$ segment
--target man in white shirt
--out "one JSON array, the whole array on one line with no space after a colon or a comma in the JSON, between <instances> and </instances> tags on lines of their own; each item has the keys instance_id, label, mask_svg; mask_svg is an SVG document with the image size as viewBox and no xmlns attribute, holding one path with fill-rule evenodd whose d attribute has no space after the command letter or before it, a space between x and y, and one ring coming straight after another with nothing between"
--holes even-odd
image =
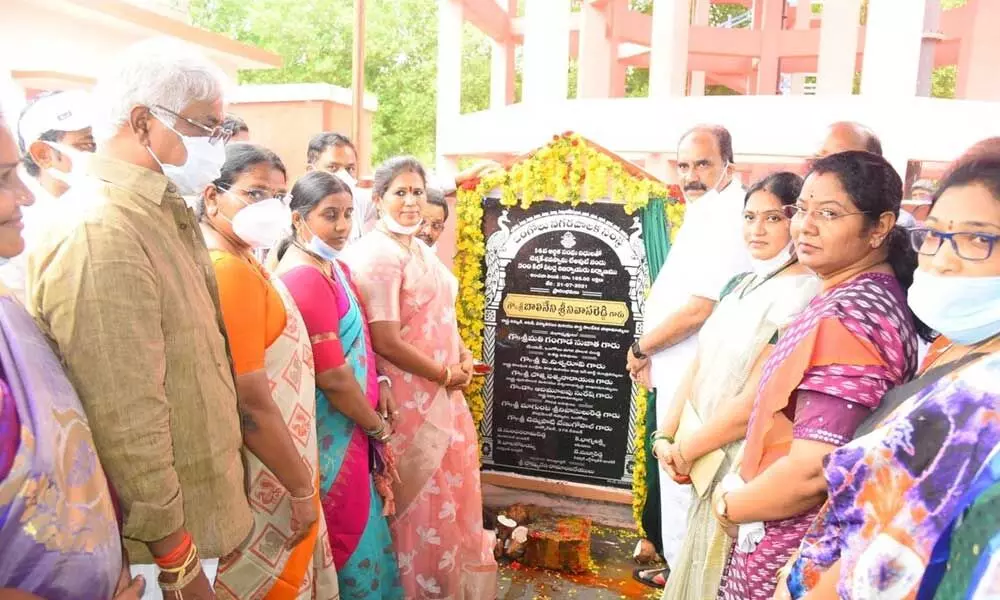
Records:
<instances>
[{"instance_id":1,"label":"man in white shirt","mask_svg":"<svg viewBox=\"0 0 1000 600\"><path fill-rule=\"evenodd\" d=\"M371 189L358 187L358 155L355 147L349 138L337 132L323 132L313 137L308 146L306 171L320 170L329 172L337 176L349 186L352 192L354 205L353 220L354 225L348 240L349 245L371 230L378 217L376 207L372 199Z\"/></svg>"},{"instance_id":2,"label":"man in white shirt","mask_svg":"<svg viewBox=\"0 0 1000 600\"><path fill-rule=\"evenodd\" d=\"M92 116L89 96L86 92L70 91L39 96L22 111L18 124L18 141L22 155L22 163L18 173L26 185L34 194L35 204L22 208L26 250L0 266L0 279L19 301L24 302L26 257L36 241L59 212L58 201L81 176L85 168L86 156L96 150L91 128Z\"/></svg>"},{"instance_id":3,"label":"man in white shirt","mask_svg":"<svg viewBox=\"0 0 1000 600\"><path fill-rule=\"evenodd\" d=\"M692 363L696 349L696 334L713 310L726 284L737 275L750 270L751 262L742 237L742 216L745 192L733 175L733 155L731 135L723 126L703 125L689 130L680 140L677 156L677 169L687 207L684 220L666 260L653 285L645 307L643 334L628 353L628 366L632 374L655 388L657 423L661 423L673 402L677 388ZM686 533L690 488L676 484L668 474L660 471L661 530L664 556L668 564L675 559Z\"/></svg>"}]
</instances>

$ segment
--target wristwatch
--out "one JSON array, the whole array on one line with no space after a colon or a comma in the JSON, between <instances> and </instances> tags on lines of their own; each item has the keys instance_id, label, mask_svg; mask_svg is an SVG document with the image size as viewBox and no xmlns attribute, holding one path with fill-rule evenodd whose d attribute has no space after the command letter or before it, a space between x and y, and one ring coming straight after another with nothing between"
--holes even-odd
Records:
<instances>
[{"instance_id":1,"label":"wristwatch","mask_svg":"<svg viewBox=\"0 0 1000 600\"><path fill-rule=\"evenodd\" d=\"M638 340L632 344L631 349L633 355L638 359L646 359L647 355L642 352L640 345Z\"/></svg>"}]
</instances>

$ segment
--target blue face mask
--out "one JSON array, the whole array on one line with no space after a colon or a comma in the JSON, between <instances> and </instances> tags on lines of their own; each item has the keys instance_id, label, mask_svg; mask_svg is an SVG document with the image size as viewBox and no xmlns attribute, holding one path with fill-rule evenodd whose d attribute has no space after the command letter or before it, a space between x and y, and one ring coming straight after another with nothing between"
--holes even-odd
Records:
<instances>
[{"instance_id":1,"label":"blue face mask","mask_svg":"<svg viewBox=\"0 0 1000 600\"><path fill-rule=\"evenodd\" d=\"M979 343L1000 333L1000 276L984 277L944 276L932 274L918 269L914 274L914 281L908 292L908 303L914 314L930 327L956 344L967 346Z\"/></svg>"},{"instance_id":2,"label":"blue face mask","mask_svg":"<svg viewBox=\"0 0 1000 600\"><path fill-rule=\"evenodd\" d=\"M341 251L334 248L328 244L312 231L308 225L303 219L302 224L312 236L310 240L304 246L306 250L321 258L332 262L338 257Z\"/></svg>"}]
</instances>

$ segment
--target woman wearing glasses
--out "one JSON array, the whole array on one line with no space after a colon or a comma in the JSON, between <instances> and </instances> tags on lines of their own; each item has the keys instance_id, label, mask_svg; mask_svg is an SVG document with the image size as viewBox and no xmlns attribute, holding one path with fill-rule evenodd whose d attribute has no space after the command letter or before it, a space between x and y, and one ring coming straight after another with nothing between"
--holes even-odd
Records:
<instances>
[{"instance_id":1,"label":"woman wearing glasses","mask_svg":"<svg viewBox=\"0 0 1000 600\"><path fill-rule=\"evenodd\" d=\"M743 215L743 238L751 257L753 271L736 276L722 292L719 303L698 334L698 353L659 429L654 434L653 452L678 484L690 483L691 466L703 456L713 455L704 463L716 465L709 486L693 488L686 535L664 591L664 600L714 600L731 544L713 516L710 494L738 460L763 361L767 357L779 329L787 325L795 315L805 307L818 291L818 279L796 260L785 207L798 201L803 179L790 172L778 172L763 179L747 190ZM675 439L687 405L700 418L701 426Z\"/></svg>"},{"instance_id":2,"label":"woman wearing glasses","mask_svg":"<svg viewBox=\"0 0 1000 600\"><path fill-rule=\"evenodd\" d=\"M300 313L281 282L271 277L253 256L252 249L272 247L291 226L285 167L275 154L257 145L241 143L227 145L221 176L203 191L198 213L214 267L234 367L247 470L248 498L256 519L253 533L234 554L222 560L215 590L225 597L250 598L270 588L269 598L330 598L336 596L337 582L324 521L319 519L320 505L317 493L318 447L316 432L315 376L309 339Z\"/></svg>"},{"instance_id":3,"label":"woman wearing glasses","mask_svg":"<svg viewBox=\"0 0 1000 600\"><path fill-rule=\"evenodd\" d=\"M934 548L940 537L951 537L950 525L966 507L976 505L976 492L989 490L1000 478L1000 383L1000 250L1000 153L958 164L941 184L925 227L910 232L912 245L920 255L920 265L909 293L909 303L916 315L942 335L925 361L921 377L891 392L908 398L884 423L870 433L831 453L825 465L827 504L804 539L782 592L792 597L915 598L923 576L925 582L920 597L929 597L943 577L952 591L968 584L977 560L997 551L984 544L978 553L971 547L954 546L969 555L950 558L947 543ZM963 569L967 577L955 577Z\"/></svg>"},{"instance_id":4,"label":"woman wearing glasses","mask_svg":"<svg viewBox=\"0 0 1000 600\"><path fill-rule=\"evenodd\" d=\"M902 180L885 159L866 152L845 152L818 159L812 166L796 205L789 208L792 236L799 261L822 279L821 293L782 332L763 369L749 423L738 479L718 487L712 504L718 521L731 532L740 524L740 543L734 548L723 576L719 597L727 599L770 598L774 594L778 569L786 563L820 508L827 490L821 469L823 457L851 439L858 424L878 406L886 390L910 379L916 369L916 330L904 296L917 261L903 229L895 227L902 197Z\"/></svg>"}]
</instances>

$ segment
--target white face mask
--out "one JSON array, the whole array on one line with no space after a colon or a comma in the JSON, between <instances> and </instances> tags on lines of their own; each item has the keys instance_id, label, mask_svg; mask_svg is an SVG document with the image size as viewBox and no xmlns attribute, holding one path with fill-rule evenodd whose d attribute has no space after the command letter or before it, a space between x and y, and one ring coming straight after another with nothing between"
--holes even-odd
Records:
<instances>
[{"instance_id":1,"label":"white face mask","mask_svg":"<svg viewBox=\"0 0 1000 600\"><path fill-rule=\"evenodd\" d=\"M349 186L353 191L357 184L357 180L353 177L344 169L340 169L332 173L338 178Z\"/></svg>"},{"instance_id":2,"label":"white face mask","mask_svg":"<svg viewBox=\"0 0 1000 600\"><path fill-rule=\"evenodd\" d=\"M914 279L908 293L908 303L914 314L927 325L956 344L967 346L974 345L1000 333L1000 276L975 277L938 275L918 269L914 274Z\"/></svg>"},{"instance_id":3,"label":"white face mask","mask_svg":"<svg viewBox=\"0 0 1000 600\"><path fill-rule=\"evenodd\" d=\"M163 124L180 138L187 152L187 159L183 165L178 166L162 163L150 147L146 149L160 166L164 173L178 188L180 194L196 195L201 193L207 186L220 177L222 168L226 159L225 145L221 143L215 144L210 143L209 137L200 137L184 136L154 114Z\"/></svg>"},{"instance_id":4,"label":"white face mask","mask_svg":"<svg viewBox=\"0 0 1000 600\"><path fill-rule=\"evenodd\" d=\"M67 157L71 163L71 168L68 173L54 167L47 167L46 174L52 178L65 184L70 187L79 182L86 174L86 167L89 154L67 145L45 141L44 143Z\"/></svg>"},{"instance_id":5,"label":"white face mask","mask_svg":"<svg viewBox=\"0 0 1000 600\"><path fill-rule=\"evenodd\" d=\"M404 226L394 219L386 210L382 210L380 219L383 224L390 232L401 235L415 235L420 229L423 222L422 220L412 226Z\"/></svg>"},{"instance_id":6,"label":"white face mask","mask_svg":"<svg viewBox=\"0 0 1000 600\"><path fill-rule=\"evenodd\" d=\"M769 259L760 260L751 258L751 263L753 271L758 277L765 277L774 273L787 264L792 259L793 245L790 243L776 255Z\"/></svg>"},{"instance_id":7,"label":"white face mask","mask_svg":"<svg viewBox=\"0 0 1000 600\"><path fill-rule=\"evenodd\" d=\"M229 194L247 205L231 219L233 233L252 248L270 248L277 244L280 240L290 234L291 222L291 210L281 198L271 198L250 204L233 194Z\"/></svg>"},{"instance_id":8,"label":"white face mask","mask_svg":"<svg viewBox=\"0 0 1000 600\"><path fill-rule=\"evenodd\" d=\"M703 195L702 197L695 200L692 200L687 197L688 192L684 191L682 186L682 194L687 203L694 203L705 198L711 197L712 194L718 195L720 191L718 188L725 179L728 167L730 163L728 161L724 163L720 176L714 185L709 188Z\"/></svg>"}]
</instances>

